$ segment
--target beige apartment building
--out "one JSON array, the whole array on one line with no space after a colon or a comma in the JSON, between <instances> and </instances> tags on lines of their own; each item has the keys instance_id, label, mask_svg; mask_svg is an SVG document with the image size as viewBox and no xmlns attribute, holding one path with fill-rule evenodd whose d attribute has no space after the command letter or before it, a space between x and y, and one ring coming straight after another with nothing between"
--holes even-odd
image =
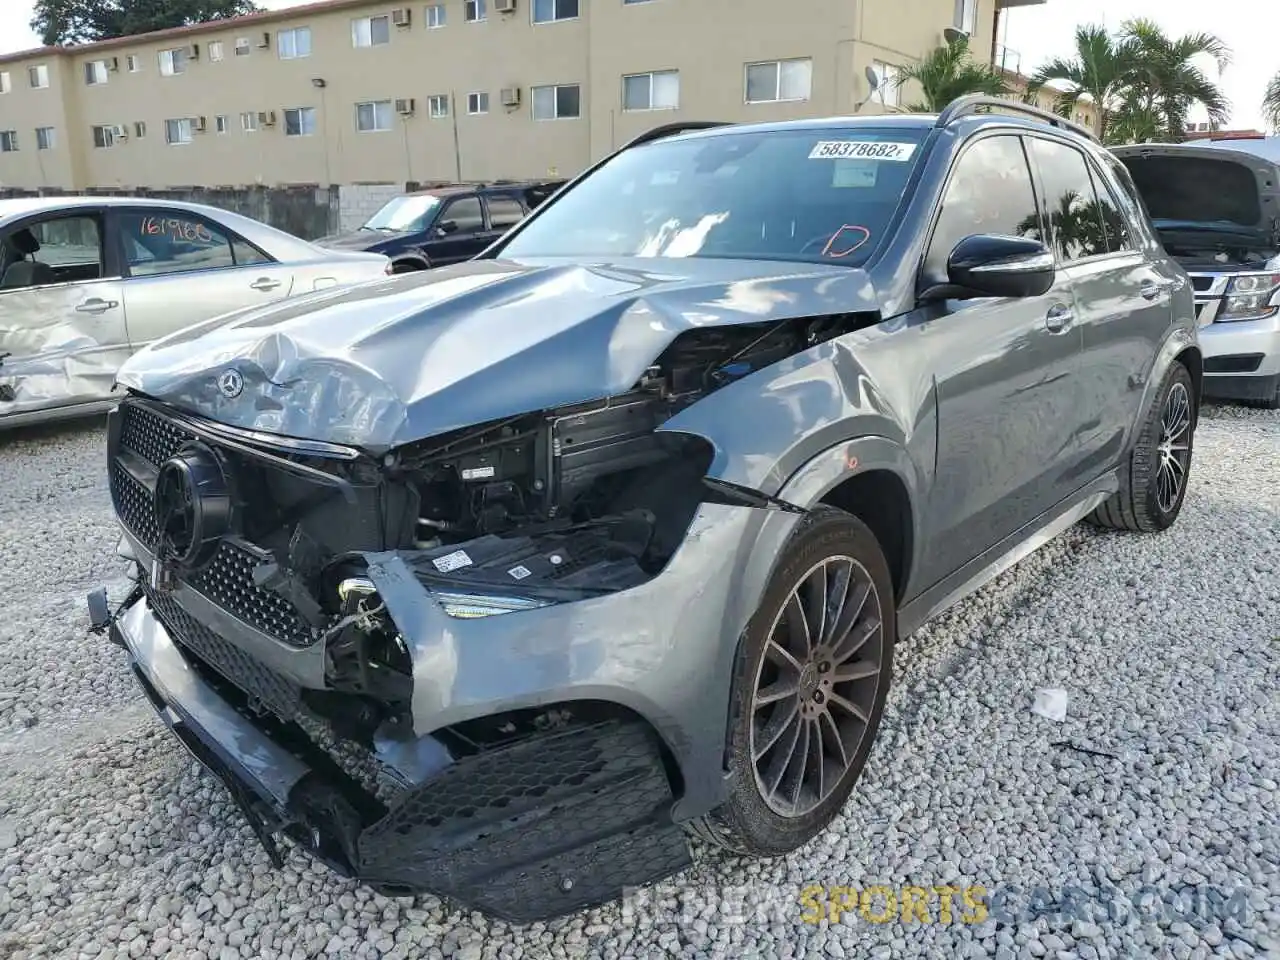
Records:
<instances>
[{"instance_id":1,"label":"beige apartment building","mask_svg":"<svg viewBox=\"0 0 1280 960\"><path fill-rule=\"evenodd\" d=\"M368 0L331 1L77 47L48 48L0 57L0 187L102 188L465 180L571 175L639 133L662 123L689 120L747 121L878 112L911 101L910 88L871 98L866 67L887 78L943 41L945 28L965 30L977 57L991 54L999 9L1046 0L441 0L407 6Z\"/></svg>"}]
</instances>

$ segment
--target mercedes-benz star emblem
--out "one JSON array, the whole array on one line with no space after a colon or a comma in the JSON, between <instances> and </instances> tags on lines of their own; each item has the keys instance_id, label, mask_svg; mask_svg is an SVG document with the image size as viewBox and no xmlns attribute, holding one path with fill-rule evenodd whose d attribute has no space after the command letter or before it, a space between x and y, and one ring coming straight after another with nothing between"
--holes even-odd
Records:
<instances>
[{"instance_id":1,"label":"mercedes-benz star emblem","mask_svg":"<svg viewBox=\"0 0 1280 960\"><path fill-rule=\"evenodd\" d=\"M223 396L229 399L233 399L239 396L243 390L244 382L242 374L233 367L222 372L219 376L217 382L218 389Z\"/></svg>"}]
</instances>

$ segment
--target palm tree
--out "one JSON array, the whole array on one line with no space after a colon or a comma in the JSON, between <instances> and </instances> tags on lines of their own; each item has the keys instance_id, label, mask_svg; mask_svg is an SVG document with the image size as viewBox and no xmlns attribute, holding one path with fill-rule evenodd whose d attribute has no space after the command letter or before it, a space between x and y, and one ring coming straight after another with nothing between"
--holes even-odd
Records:
<instances>
[{"instance_id":1,"label":"palm tree","mask_svg":"<svg viewBox=\"0 0 1280 960\"><path fill-rule=\"evenodd\" d=\"M1280 134L1280 71L1270 80L1263 97L1262 105L1264 121L1270 129Z\"/></svg>"},{"instance_id":2,"label":"palm tree","mask_svg":"<svg viewBox=\"0 0 1280 960\"><path fill-rule=\"evenodd\" d=\"M969 52L967 37L960 37L944 46L934 49L918 65L905 68L899 76L898 86L914 80L922 87L923 100L908 107L911 112L939 112L958 97L977 93L999 96L1008 93L1008 87L1002 76L987 64L973 60Z\"/></svg>"},{"instance_id":3,"label":"palm tree","mask_svg":"<svg viewBox=\"0 0 1280 960\"><path fill-rule=\"evenodd\" d=\"M1029 83L1029 90L1037 92L1051 81L1065 82L1069 86L1059 95L1057 107L1059 112L1069 116L1081 96L1088 95L1095 105L1096 131L1100 139L1105 137L1109 111L1117 108L1130 79L1132 67L1131 46L1126 42L1112 38L1102 26L1082 24L1075 32L1075 56L1071 58L1057 58L1048 62L1038 70Z\"/></svg>"},{"instance_id":4,"label":"palm tree","mask_svg":"<svg viewBox=\"0 0 1280 960\"><path fill-rule=\"evenodd\" d=\"M1217 36L1207 33L1189 34L1176 39L1170 38L1154 20L1136 19L1123 23L1119 41L1130 49L1132 58L1132 72L1129 78L1127 103L1140 105L1144 110L1157 110L1163 118L1163 133L1171 141L1182 140L1189 111L1197 104L1204 108L1211 123L1222 124L1230 117L1230 104L1216 83L1191 61L1206 54L1215 60L1220 74L1231 61L1231 51Z\"/></svg>"},{"instance_id":5,"label":"palm tree","mask_svg":"<svg viewBox=\"0 0 1280 960\"><path fill-rule=\"evenodd\" d=\"M1108 121L1106 142L1110 144L1128 144L1160 141L1164 137L1165 123L1163 115L1158 109L1145 105L1136 98L1132 101L1124 102Z\"/></svg>"}]
</instances>

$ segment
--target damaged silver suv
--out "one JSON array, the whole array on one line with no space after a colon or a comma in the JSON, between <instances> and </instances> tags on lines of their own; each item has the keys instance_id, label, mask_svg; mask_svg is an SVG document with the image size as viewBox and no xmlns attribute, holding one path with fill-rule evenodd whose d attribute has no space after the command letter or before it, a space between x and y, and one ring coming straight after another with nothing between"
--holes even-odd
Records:
<instances>
[{"instance_id":1,"label":"damaged silver suv","mask_svg":"<svg viewBox=\"0 0 1280 960\"><path fill-rule=\"evenodd\" d=\"M109 421L110 488L137 586L114 611L101 591L90 597L92 623L122 646L163 721L228 788L274 859L282 837L385 893L433 892L514 921L538 920L607 901L689 864L689 833L741 854L778 856L815 837L842 807L867 761L888 695L895 641L1083 517L1109 527L1154 533L1177 519L1186 489L1202 372L1189 278L1161 249L1122 165L1069 122L1008 101L965 98L938 115L660 128L589 169L474 261L246 311L161 340L129 360L119 378L129 392Z\"/></svg>"}]
</instances>

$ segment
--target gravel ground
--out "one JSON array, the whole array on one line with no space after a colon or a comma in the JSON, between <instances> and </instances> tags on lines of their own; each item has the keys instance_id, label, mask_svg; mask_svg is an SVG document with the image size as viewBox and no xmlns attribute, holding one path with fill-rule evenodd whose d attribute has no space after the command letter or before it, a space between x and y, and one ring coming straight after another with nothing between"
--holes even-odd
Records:
<instances>
[{"instance_id":1,"label":"gravel ground","mask_svg":"<svg viewBox=\"0 0 1280 960\"><path fill-rule=\"evenodd\" d=\"M386 899L335 878L294 852L282 873L273 871L212 778L199 771L149 714L117 650L85 633L83 595L98 582L123 583L103 475L103 433L97 425L66 427L0 439L0 524L6 549L0 558L0 956L347 957L916 957L1265 957L1280 944L1280 414L1209 407L1201 424L1190 499L1175 530L1151 539L1076 528L898 647L897 677L882 734L852 801L824 837L782 861L743 862L700 850L693 871L631 902L555 923L519 929L446 908L433 898ZM993 898L989 917L946 915L933 893L922 922L914 909L875 924L853 909L836 922L806 923L799 889L810 884L859 888L982 884ZM1068 718L1057 724L1030 711L1034 693L1045 686L1069 691ZM868 911L884 917L887 903L876 899Z\"/></svg>"}]
</instances>

